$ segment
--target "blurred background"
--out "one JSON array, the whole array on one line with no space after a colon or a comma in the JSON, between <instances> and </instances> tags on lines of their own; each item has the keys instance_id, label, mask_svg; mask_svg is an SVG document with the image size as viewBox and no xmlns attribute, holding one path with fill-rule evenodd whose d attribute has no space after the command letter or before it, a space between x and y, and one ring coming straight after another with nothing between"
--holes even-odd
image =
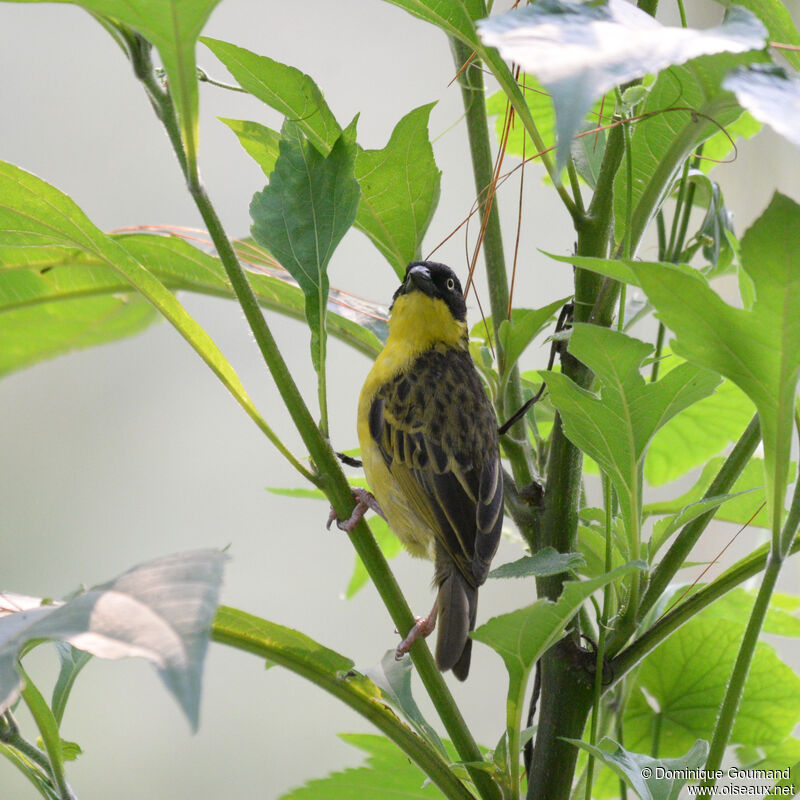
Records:
<instances>
[{"instance_id":1,"label":"blurred background","mask_svg":"<svg viewBox=\"0 0 800 800\"><path fill-rule=\"evenodd\" d=\"M32 595L59 597L84 584L97 584L142 561L186 548L231 546L222 601L304 632L349 657L364 671L397 643L391 622L371 585L349 602L342 599L354 562L346 535L325 530L327 504L271 496L265 487L300 486L298 479L186 343L163 322L127 341L71 354L4 378L0 383L0 518L3 547L0 588ZM68 777L81 798L271 798L333 769L360 763L361 755L336 738L336 733L371 730L364 720L300 678L245 655L212 645L206 669L201 728L195 737L146 662L91 662L77 684L63 724L63 735L81 744L85 754L69 765ZM0 3L0 157L35 173L70 195L99 227L108 230L144 224L201 227L166 139L117 45L85 12L66 5ZM298 67L315 79L341 124L360 112L357 141L366 148L383 147L397 121L412 108L437 100L430 126L438 166L443 170L441 202L422 249L427 255L472 208L474 189L452 60L444 35L390 5L373 0L283 2L256 0L224 0L212 15L204 32ZM201 163L204 180L230 236L248 235L250 198L263 187L263 175L217 116L252 119L279 129L279 115L247 96L201 84ZM575 238L567 215L535 168L528 169L516 296L518 304L534 308L570 293L571 270L548 261L538 250L569 254ZM800 202L800 156L784 141L766 129L755 141L740 143L737 163L715 169L740 236L778 188ZM297 453L303 452L241 314L232 302L184 295L181 300L218 342L266 419ZM503 729L506 674L497 655L478 645L468 683L449 682L480 742L493 748ZM350 231L330 263L331 284L387 304L397 283L390 267L361 233ZM333 443L338 450L356 447L355 401L370 362L335 340L330 340L329 383ZM316 397L306 326L271 313L268 320L307 398ZM409 601L420 614L431 607L431 566L402 555L392 563ZM479 621L533 601L528 584L499 580L482 589ZM518 184L512 179L499 194L509 259L514 238ZM0 763L0 797L29 798L33 790L8 762ZM49 694L57 663L52 648L40 648L30 660L33 675ZM464 277L467 266L463 230L435 253ZM734 529L721 525L707 533L705 559L717 554ZM746 531L726 555L726 565L761 541L760 531ZM720 6L699 1L691 7L693 24L714 24ZM198 45L198 64L216 79L230 79L209 51ZM504 541L496 564L520 556L520 544ZM797 590L797 563L790 562L783 577L784 590ZM546 348L530 350L525 367L545 366ZM479 319L471 300L470 322Z\"/></svg>"}]
</instances>

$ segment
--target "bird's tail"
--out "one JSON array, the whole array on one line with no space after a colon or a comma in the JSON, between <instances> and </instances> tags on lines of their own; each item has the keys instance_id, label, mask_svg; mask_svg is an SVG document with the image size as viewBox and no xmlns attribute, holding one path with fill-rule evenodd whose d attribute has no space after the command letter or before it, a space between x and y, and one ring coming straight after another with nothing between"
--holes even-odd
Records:
<instances>
[{"instance_id":1,"label":"bird's tail","mask_svg":"<svg viewBox=\"0 0 800 800\"><path fill-rule=\"evenodd\" d=\"M439 585L437 600L438 608L436 658L438 668L442 671L452 669L454 675L463 682L468 676L471 657L472 641L467 634L475 628L477 608L477 588L471 585L452 562Z\"/></svg>"}]
</instances>

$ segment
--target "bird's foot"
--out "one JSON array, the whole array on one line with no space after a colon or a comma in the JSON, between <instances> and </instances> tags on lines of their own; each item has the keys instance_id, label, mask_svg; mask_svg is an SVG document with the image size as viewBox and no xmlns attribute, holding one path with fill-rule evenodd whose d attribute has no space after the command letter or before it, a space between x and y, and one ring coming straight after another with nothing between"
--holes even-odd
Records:
<instances>
[{"instance_id":1,"label":"bird's foot","mask_svg":"<svg viewBox=\"0 0 800 800\"><path fill-rule=\"evenodd\" d=\"M437 623L438 604L435 602L430 614L426 617L416 617L416 622L409 632L408 636L400 643L396 649L395 656L396 660L400 660L411 648L416 641L421 638L425 638L433 632Z\"/></svg>"},{"instance_id":2,"label":"bird's foot","mask_svg":"<svg viewBox=\"0 0 800 800\"><path fill-rule=\"evenodd\" d=\"M342 530L348 533L352 532L358 523L369 509L373 510L384 519L386 519L385 515L374 496L368 490L361 488L352 488L352 493L355 500L356 504L350 517L344 521L340 521L335 511L332 506L325 528L330 529L332 523L336 521L337 527Z\"/></svg>"}]
</instances>

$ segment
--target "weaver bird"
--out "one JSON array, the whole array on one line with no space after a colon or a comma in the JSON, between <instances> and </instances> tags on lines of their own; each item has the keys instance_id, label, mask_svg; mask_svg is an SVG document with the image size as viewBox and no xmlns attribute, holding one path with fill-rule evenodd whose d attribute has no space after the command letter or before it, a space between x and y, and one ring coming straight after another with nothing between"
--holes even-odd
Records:
<instances>
[{"instance_id":1,"label":"weaver bird","mask_svg":"<svg viewBox=\"0 0 800 800\"><path fill-rule=\"evenodd\" d=\"M440 671L451 669L460 681L468 676L472 642L468 635L475 627L478 587L485 581L500 538L503 516L503 476L500 462L496 417L469 353L465 303L460 282L450 267L432 262L410 263L404 281L395 293L390 311L388 340L363 384L358 407L358 433L365 474L379 508L366 492L357 493L357 517L369 507L379 510L412 555L430 558L435 563L434 584L439 592L430 616L420 619L398 649L398 657L409 650L417 636L429 634L438 623L436 659Z\"/></svg>"}]
</instances>

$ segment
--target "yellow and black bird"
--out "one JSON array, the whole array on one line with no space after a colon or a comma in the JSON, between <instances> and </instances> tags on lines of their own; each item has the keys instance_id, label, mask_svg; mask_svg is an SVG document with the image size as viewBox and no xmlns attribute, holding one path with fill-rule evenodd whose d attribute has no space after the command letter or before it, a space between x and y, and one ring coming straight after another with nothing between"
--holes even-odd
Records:
<instances>
[{"instance_id":1,"label":"yellow and black bird","mask_svg":"<svg viewBox=\"0 0 800 800\"><path fill-rule=\"evenodd\" d=\"M408 266L404 281L395 293L390 312L389 337L362 387L358 411L358 432L365 474L386 521L412 555L430 558L435 564L434 583L439 592L430 616L419 621L397 652L406 653L417 636L428 634L438 622L436 660L440 671L451 670L462 681L468 676L472 642L468 635L475 626L478 587L484 583L499 542L503 518L503 477L499 454L496 417L470 355L466 319L466 305L459 280L449 267L435 262L414 262Z\"/></svg>"}]
</instances>

